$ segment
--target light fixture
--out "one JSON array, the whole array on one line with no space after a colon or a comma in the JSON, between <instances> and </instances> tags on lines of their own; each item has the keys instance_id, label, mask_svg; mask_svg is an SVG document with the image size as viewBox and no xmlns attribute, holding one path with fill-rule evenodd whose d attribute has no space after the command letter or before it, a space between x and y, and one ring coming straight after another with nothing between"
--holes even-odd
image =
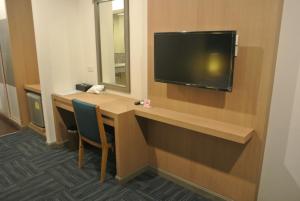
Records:
<instances>
[{"instance_id":1,"label":"light fixture","mask_svg":"<svg viewBox=\"0 0 300 201\"><path fill-rule=\"evenodd\" d=\"M112 9L113 11L120 10L124 9L124 0L113 0L112 3Z\"/></svg>"}]
</instances>

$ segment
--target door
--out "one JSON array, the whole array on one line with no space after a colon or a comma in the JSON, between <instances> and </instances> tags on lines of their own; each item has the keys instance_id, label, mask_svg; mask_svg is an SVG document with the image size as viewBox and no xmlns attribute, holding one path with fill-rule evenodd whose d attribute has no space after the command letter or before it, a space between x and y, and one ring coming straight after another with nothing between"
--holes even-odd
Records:
<instances>
[{"instance_id":1,"label":"door","mask_svg":"<svg viewBox=\"0 0 300 201\"><path fill-rule=\"evenodd\" d=\"M5 85L0 88L1 92L2 112L3 113L12 120L16 122L16 123L20 123L20 115L17 95L17 91L16 89L14 77L13 66L11 56L10 36L9 29L8 20L6 19L0 19L0 37L1 59L1 69L2 85Z\"/></svg>"},{"instance_id":2,"label":"door","mask_svg":"<svg viewBox=\"0 0 300 201\"><path fill-rule=\"evenodd\" d=\"M2 54L1 45L0 47L0 113L5 116L9 118L11 118L10 109L8 99L8 95L7 91L6 82L4 66L3 58Z\"/></svg>"}]
</instances>

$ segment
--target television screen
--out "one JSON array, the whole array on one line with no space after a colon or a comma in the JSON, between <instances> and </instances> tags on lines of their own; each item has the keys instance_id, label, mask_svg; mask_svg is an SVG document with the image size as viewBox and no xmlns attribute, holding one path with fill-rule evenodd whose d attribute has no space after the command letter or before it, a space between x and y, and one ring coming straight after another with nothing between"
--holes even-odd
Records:
<instances>
[{"instance_id":1,"label":"television screen","mask_svg":"<svg viewBox=\"0 0 300 201\"><path fill-rule=\"evenodd\" d=\"M155 81L160 82L180 84L211 89L226 91L232 91L235 52L236 38L236 31L212 31L208 32L179 32L157 33L154 34L154 71Z\"/></svg>"}]
</instances>

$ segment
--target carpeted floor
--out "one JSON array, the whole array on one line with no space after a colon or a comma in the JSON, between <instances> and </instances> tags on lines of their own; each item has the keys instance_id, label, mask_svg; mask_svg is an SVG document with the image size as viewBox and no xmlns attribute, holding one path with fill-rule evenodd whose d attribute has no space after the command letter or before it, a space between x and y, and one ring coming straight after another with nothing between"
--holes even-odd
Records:
<instances>
[{"instance_id":1,"label":"carpeted floor","mask_svg":"<svg viewBox=\"0 0 300 201\"><path fill-rule=\"evenodd\" d=\"M101 185L98 180L100 173L99 153L94 150L87 150L85 154L85 166L82 170L77 167L77 152L72 152L65 148L59 149L51 149L45 143L43 138L33 133L33 131L26 129L11 135L0 137L0 201L70 201L74 200L87 201L99 200L104 201L155 201L159 200L164 201L208 201L210 200L187 190L151 172L147 172L137 177L128 183L123 185L119 185L110 173L113 172L114 166L112 162L109 166L110 172L105 183Z\"/></svg>"}]
</instances>

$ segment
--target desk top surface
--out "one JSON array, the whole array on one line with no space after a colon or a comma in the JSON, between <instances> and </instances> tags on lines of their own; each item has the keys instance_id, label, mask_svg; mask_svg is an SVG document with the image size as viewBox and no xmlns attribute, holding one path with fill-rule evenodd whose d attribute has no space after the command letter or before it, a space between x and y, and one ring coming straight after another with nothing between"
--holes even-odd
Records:
<instances>
[{"instance_id":1,"label":"desk top surface","mask_svg":"<svg viewBox=\"0 0 300 201\"><path fill-rule=\"evenodd\" d=\"M98 95L96 94L87 93L83 92L78 92L80 93L76 93L68 95L60 96L62 95L55 95L55 99L64 102L68 104L71 104L72 99L77 99L81 101L100 106L101 110L112 115L116 115L124 113L130 111L134 109L134 102L137 100L129 98L112 94L108 93L105 92Z\"/></svg>"}]
</instances>

